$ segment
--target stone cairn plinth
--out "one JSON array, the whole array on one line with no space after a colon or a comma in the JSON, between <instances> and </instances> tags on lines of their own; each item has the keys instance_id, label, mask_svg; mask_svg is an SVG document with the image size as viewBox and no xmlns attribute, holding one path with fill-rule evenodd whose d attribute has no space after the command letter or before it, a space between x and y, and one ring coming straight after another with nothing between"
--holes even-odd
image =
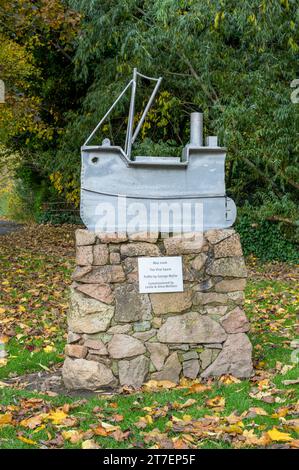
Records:
<instances>
[{"instance_id":1,"label":"stone cairn plinth","mask_svg":"<svg viewBox=\"0 0 299 470\"><path fill-rule=\"evenodd\" d=\"M206 232L200 242L189 243L193 235L187 241L177 237L159 238L157 234L136 234L131 236L112 234L96 234L80 228L76 233L76 259L77 267L73 275L68 316L68 338L65 350L66 357L63 368L63 378L67 388L96 390L108 387L129 386L138 388L148 380L166 380L177 383L183 376L191 379L228 374L241 378L249 377L252 372L252 347L247 335L249 324L243 309L246 272L239 236L233 229L211 230ZM137 257L171 256L182 255L183 266L184 292L170 293L140 294L138 290Z\"/></svg>"}]
</instances>

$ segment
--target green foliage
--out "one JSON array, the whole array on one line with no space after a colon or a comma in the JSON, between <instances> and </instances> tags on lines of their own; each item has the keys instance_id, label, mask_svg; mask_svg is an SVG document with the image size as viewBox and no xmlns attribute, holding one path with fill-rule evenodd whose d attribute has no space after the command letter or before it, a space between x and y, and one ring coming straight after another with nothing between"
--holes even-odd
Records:
<instances>
[{"instance_id":1,"label":"green foliage","mask_svg":"<svg viewBox=\"0 0 299 470\"><path fill-rule=\"evenodd\" d=\"M143 141L138 143L134 149L133 156L144 156L148 155L153 156L173 156L180 157L182 152L182 148L178 147L177 146L175 141L170 141L162 142L164 141L153 142L150 138L146 137Z\"/></svg>"},{"instance_id":2,"label":"green foliage","mask_svg":"<svg viewBox=\"0 0 299 470\"><path fill-rule=\"evenodd\" d=\"M25 218L30 220L34 220L39 215L40 211L40 206L44 190L43 188L44 184L40 179L38 173L35 172L34 169L25 164L22 164L17 167L15 174L16 180L16 193L20 201L22 206L25 210Z\"/></svg>"},{"instance_id":3,"label":"green foliage","mask_svg":"<svg viewBox=\"0 0 299 470\"><path fill-rule=\"evenodd\" d=\"M299 263L299 244L293 241L295 234L290 238L290 234L277 224L266 219L260 215L252 208L247 207L245 210L241 211L237 218L236 229L240 235L243 251L246 256L253 255L264 261L269 261L274 260L295 263ZM298 236L298 227L297 234Z\"/></svg>"},{"instance_id":4,"label":"green foliage","mask_svg":"<svg viewBox=\"0 0 299 470\"><path fill-rule=\"evenodd\" d=\"M16 171L16 181L14 198L15 197L18 204L13 206L14 210L11 214L17 220L21 221L28 220L32 220L38 223L65 224L63 223L80 224L81 220L79 216L79 210L74 208L71 204L66 204L60 196L58 196L53 186L52 187L46 179L40 179L39 175L33 168L26 165L20 165Z\"/></svg>"},{"instance_id":5,"label":"green foliage","mask_svg":"<svg viewBox=\"0 0 299 470\"><path fill-rule=\"evenodd\" d=\"M55 216L51 218L51 214L48 208L51 203L57 203L57 194L54 188L45 179L41 179L39 173L33 167L23 163L17 167L15 172L16 182L15 191L17 199L19 200L24 212L23 215L22 220L33 220L39 223L44 223L49 222L56 223ZM61 219L61 221L67 222L69 217L65 214Z\"/></svg>"},{"instance_id":6,"label":"green foliage","mask_svg":"<svg viewBox=\"0 0 299 470\"><path fill-rule=\"evenodd\" d=\"M269 216L289 219L294 223L298 218L298 142L297 133L299 121L298 107L290 99L290 83L296 77L298 50L298 15L296 2L270 2L255 0L240 2L228 0L206 2L199 0L114 1L112 8L110 1L70 0L70 5L82 13L82 30L75 57L77 78L86 81L88 88L79 114L72 113L58 150L59 160L65 174L72 168L79 168L78 148L127 82L134 66L145 74L164 77L160 93L137 141L134 154L180 154L180 148L189 140L189 113L200 108L205 114L205 134L219 134L221 143L228 148L226 180L229 193L240 208L247 202ZM112 138L113 143L123 145L128 107L128 96L117 107L109 122L94 138L94 142L100 142L103 137ZM153 88L141 80L136 105L138 113ZM150 141L160 144L174 141L178 149L155 146Z\"/></svg>"},{"instance_id":7,"label":"green foliage","mask_svg":"<svg viewBox=\"0 0 299 470\"><path fill-rule=\"evenodd\" d=\"M38 223L44 223L42 224L49 223L54 225L69 224L74 224L78 225L83 224L79 215L79 211L77 212L66 210L65 211L63 208L57 211L49 210L45 209L39 216L37 220Z\"/></svg>"}]
</instances>

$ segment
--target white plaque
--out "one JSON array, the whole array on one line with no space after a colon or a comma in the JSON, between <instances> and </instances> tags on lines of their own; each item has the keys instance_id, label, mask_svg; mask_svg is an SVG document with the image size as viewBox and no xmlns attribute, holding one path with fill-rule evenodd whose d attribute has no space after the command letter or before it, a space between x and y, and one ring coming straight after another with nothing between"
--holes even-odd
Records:
<instances>
[{"instance_id":1,"label":"white plaque","mask_svg":"<svg viewBox=\"0 0 299 470\"><path fill-rule=\"evenodd\" d=\"M150 293L173 292L183 292L182 256L174 256L172 257L146 257L138 258L139 291L141 293Z\"/></svg>"}]
</instances>

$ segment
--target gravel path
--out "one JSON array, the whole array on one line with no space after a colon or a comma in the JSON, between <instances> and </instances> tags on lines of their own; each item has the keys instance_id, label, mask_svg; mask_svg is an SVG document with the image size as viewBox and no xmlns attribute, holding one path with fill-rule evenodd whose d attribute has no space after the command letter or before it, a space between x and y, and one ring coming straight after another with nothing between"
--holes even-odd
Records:
<instances>
[{"instance_id":1,"label":"gravel path","mask_svg":"<svg viewBox=\"0 0 299 470\"><path fill-rule=\"evenodd\" d=\"M17 230L22 227L22 224L17 224L19 223L4 220L0 220L0 235L4 235L12 232Z\"/></svg>"}]
</instances>

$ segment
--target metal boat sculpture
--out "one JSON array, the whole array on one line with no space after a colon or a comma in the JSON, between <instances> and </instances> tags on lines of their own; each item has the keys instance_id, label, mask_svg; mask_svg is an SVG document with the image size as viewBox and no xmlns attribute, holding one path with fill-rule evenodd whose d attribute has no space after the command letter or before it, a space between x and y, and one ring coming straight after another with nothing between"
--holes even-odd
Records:
<instances>
[{"instance_id":1,"label":"metal boat sculpture","mask_svg":"<svg viewBox=\"0 0 299 470\"><path fill-rule=\"evenodd\" d=\"M81 181L81 218L88 229L92 231L121 232L127 231L180 233L198 231L199 220L202 216L202 230L231 227L236 217L236 206L232 199L226 196L225 183L225 167L226 149L218 146L218 138L210 135L203 146L203 117L201 113L191 113L190 142L184 147L181 158L175 157L138 156L133 159L131 155L132 145L136 139L160 85L162 78L155 78L144 76L135 69L131 80L87 139L81 149L82 160ZM124 149L119 146L111 145L109 139L104 139L101 145L87 145L91 139L115 106L129 88L131 88L131 98L125 145ZM133 128L137 77L155 81L155 86L152 94L134 131Z\"/></svg>"}]
</instances>

